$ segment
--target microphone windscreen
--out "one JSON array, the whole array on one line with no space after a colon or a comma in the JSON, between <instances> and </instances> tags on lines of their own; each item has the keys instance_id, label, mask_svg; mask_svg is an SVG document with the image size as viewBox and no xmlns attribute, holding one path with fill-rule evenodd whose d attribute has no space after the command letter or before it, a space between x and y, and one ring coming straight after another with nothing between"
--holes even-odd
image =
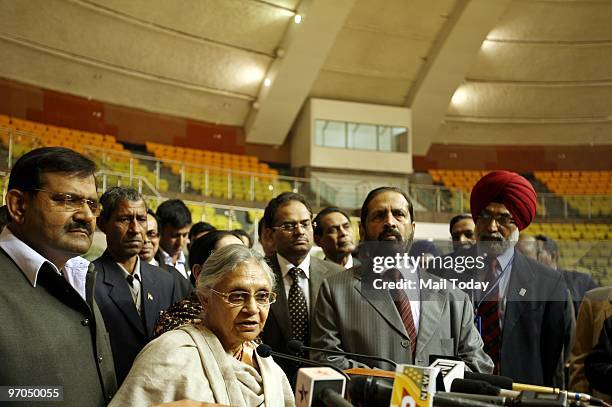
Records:
<instances>
[{"instance_id":1,"label":"microphone windscreen","mask_svg":"<svg viewBox=\"0 0 612 407\"><path fill-rule=\"evenodd\" d=\"M296 354L302 352L303 344L301 341L297 340L290 340L287 345L288 350Z\"/></svg>"},{"instance_id":2,"label":"microphone windscreen","mask_svg":"<svg viewBox=\"0 0 612 407\"><path fill-rule=\"evenodd\" d=\"M499 389L493 386L486 382L482 381L463 379L457 379L452 382L451 387L451 392L458 393L462 393L475 394L496 396L499 395Z\"/></svg>"},{"instance_id":3,"label":"microphone windscreen","mask_svg":"<svg viewBox=\"0 0 612 407\"><path fill-rule=\"evenodd\" d=\"M272 353L272 349L269 345L265 344L260 344L262 345L257 346L256 351L259 356L265 358L269 357Z\"/></svg>"},{"instance_id":4,"label":"microphone windscreen","mask_svg":"<svg viewBox=\"0 0 612 407\"><path fill-rule=\"evenodd\" d=\"M512 390L514 382L512 378L506 376L502 376L486 374L474 372L465 372L464 377L466 379L477 380L484 381L488 383L499 387L503 389Z\"/></svg>"}]
</instances>

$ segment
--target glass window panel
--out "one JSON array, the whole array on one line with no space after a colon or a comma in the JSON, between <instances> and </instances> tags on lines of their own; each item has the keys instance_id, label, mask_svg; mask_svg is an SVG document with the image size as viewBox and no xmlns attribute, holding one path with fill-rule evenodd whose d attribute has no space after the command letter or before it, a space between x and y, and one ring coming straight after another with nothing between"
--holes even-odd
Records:
<instances>
[{"instance_id":1,"label":"glass window panel","mask_svg":"<svg viewBox=\"0 0 612 407\"><path fill-rule=\"evenodd\" d=\"M392 127L392 151L404 152L408 152L408 129L403 127Z\"/></svg>"},{"instance_id":2,"label":"glass window panel","mask_svg":"<svg viewBox=\"0 0 612 407\"><path fill-rule=\"evenodd\" d=\"M378 133L379 131L378 140L378 150L387 152L392 151L392 138L391 127L387 126L378 126Z\"/></svg>"},{"instance_id":3,"label":"glass window panel","mask_svg":"<svg viewBox=\"0 0 612 407\"><path fill-rule=\"evenodd\" d=\"M326 123L326 121L317 119L316 121L315 119L315 144L318 146L323 146L323 129Z\"/></svg>"},{"instance_id":4,"label":"glass window panel","mask_svg":"<svg viewBox=\"0 0 612 407\"><path fill-rule=\"evenodd\" d=\"M346 123L342 122L332 121L325 121L325 125L323 127L323 145L327 147L333 147L346 148Z\"/></svg>"},{"instance_id":5,"label":"glass window panel","mask_svg":"<svg viewBox=\"0 0 612 407\"><path fill-rule=\"evenodd\" d=\"M356 123L348 123L349 148L358 149L377 150L377 137L376 126L372 125Z\"/></svg>"}]
</instances>

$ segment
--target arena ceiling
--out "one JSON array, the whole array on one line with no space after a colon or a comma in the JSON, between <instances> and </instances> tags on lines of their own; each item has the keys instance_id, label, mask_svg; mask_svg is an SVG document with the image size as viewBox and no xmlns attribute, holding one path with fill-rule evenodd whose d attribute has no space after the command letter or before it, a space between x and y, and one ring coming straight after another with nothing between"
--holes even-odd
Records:
<instances>
[{"instance_id":1,"label":"arena ceiling","mask_svg":"<svg viewBox=\"0 0 612 407\"><path fill-rule=\"evenodd\" d=\"M424 155L432 142L470 144L612 144L612 0L132 0L0 0L0 77L114 104L204 121L245 127L248 142L282 145L305 100L313 97L413 108L413 153Z\"/></svg>"}]
</instances>

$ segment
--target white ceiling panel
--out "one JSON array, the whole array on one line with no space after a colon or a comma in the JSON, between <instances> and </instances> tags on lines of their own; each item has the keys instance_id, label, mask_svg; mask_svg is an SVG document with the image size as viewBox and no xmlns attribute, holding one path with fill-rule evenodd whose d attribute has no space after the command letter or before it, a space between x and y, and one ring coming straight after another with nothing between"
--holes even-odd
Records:
<instances>
[{"instance_id":1,"label":"white ceiling panel","mask_svg":"<svg viewBox=\"0 0 612 407\"><path fill-rule=\"evenodd\" d=\"M451 103L448 111L448 115L454 115L485 118L540 118L544 119L555 118L581 118L604 117L609 116L612 103L612 82L604 86L549 86L543 87L537 86L497 84L469 82L460 87L466 94L465 100L462 104Z\"/></svg>"},{"instance_id":2,"label":"white ceiling panel","mask_svg":"<svg viewBox=\"0 0 612 407\"><path fill-rule=\"evenodd\" d=\"M524 82L592 82L612 80L612 41L608 43L582 44L577 45L561 44L505 43L486 41L478 54L477 60L467 76L471 80L511 81ZM581 61L573 64L572 61Z\"/></svg>"},{"instance_id":3,"label":"white ceiling panel","mask_svg":"<svg viewBox=\"0 0 612 407\"><path fill-rule=\"evenodd\" d=\"M504 16L490 33L487 38L509 40L517 40L529 42L551 42L608 41L612 40L612 9L610 0L584 0L580 1L566 0L514 0Z\"/></svg>"},{"instance_id":4,"label":"white ceiling panel","mask_svg":"<svg viewBox=\"0 0 612 407\"><path fill-rule=\"evenodd\" d=\"M163 82L153 77L126 75L120 71L108 70L102 73L98 67L71 60L18 44L0 40L0 76L53 90L64 92L68 90L75 95L124 106L138 107L150 111L211 122L241 126L250 108L250 101L223 95L204 92L197 88Z\"/></svg>"},{"instance_id":5,"label":"white ceiling panel","mask_svg":"<svg viewBox=\"0 0 612 407\"><path fill-rule=\"evenodd\" d=\"M282 39L289 23L294 14L296 0L271 2L236 0L181 0L180 2L164 0L91 0L86 3L92 3L136 19L208 40L272 55L275 49Z\"/></svg>"}]
</instances>

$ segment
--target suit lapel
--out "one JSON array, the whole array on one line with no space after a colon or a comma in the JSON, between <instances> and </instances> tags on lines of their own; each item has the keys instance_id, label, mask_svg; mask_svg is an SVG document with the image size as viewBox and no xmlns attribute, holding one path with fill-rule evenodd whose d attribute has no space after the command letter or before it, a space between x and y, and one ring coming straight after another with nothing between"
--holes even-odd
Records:
<instances>
[{"instance_id":1,"label":"suit lapel","mask_svg":"<svg viewBox=\"0 0 612 407\"><path fill-rule=\"evenodd\" d=\"M311 257L310 261L309 280L309 291L310 309L310 313L311 319L314 318L314 311L319 290L323 280L325 277L325 273L323 269L317 265L315 258Z\"/></svg>"},{"instance_id":2,"label":"suit lapel","mask_svg":"<svg viewBox=\"0 0 612 407\"><path fill-rule=\"evenodd\" d=\"M103 256L103 262L104 284L108 286L108 295L116 306L124 315L127 321L141 334L146 335L142 321L137 311L134 303L123 272L109 254L105 253Z\"/></svg>"},{"instance_id":3,"label":"suit lapel","mask_svg":"<svg viewBox=\"0 0 612 407\"><path fill-rule=\"evenodd\" d=\"M285 339L289 340L291 336L291 327L287 299L287 295L285 291L283 278L276 255L273 255L270 260L270 264L276 276L277 282L276 287L277 301L270 306L270 312L272 316L276 321Z\"/></svg>"},{"instance_id":4,"label":"suit lapel","mask_svg":"<svg viewBox=\"0 0 612 407\"><path fill-rule=\"evenodd\" d=\"M156 312L160 309L159 300L161 295L158 290L157 282L153 278L152 273L148 265L141 261L140 266L140 271L142 279L141 295L142 297L142 305L147 333L150 337L152 334L154 326L159 316Z\"/></svg>"},{"instance_id":5,"label":"suit lapel","mask_svg":"<svg viewBox=\"0 0 612 407\"><path fill-rule=\"evenodd\" d=\"M419 326L417 338L417 347L416 352L417 354L427 347L428 344L434 336L439 327L443 312L447 304L444 296L441 294L439 289L435 289L421 288L420 293L420 309ZM435 277L420 271L421 276L430 280Z\"/></svg>"},{"instance_id":6,"label":"suit lapel","mask_svg":"<svg viewBox=\"0 0 612 407\"><path fill-rule=\"evenodd\" d=\"M534 277L534 271L522 255L516 249L512 266L510 280L506 295L506 307L502 332L506 332L506 330L511 330L520 319L522 314L528 306L529 302L529 298L534 298L535 288L533 281Z\"/></svg>"},{"instance_id":7,"label":"suit lapel","mask_svg":"<svg viewBox=\"0 0 612 407\"><path fill-rule=\"evenodd\" d=\"M354 284L354 288L363 298L366 303L370 306L394 329L408 340L408 336L402 320L389 292L385 290L368 289L366 293L362 287L362 280L361 278L362 266L354 267L354 273L357 278Z\"/></svg>"}]
</instances>

